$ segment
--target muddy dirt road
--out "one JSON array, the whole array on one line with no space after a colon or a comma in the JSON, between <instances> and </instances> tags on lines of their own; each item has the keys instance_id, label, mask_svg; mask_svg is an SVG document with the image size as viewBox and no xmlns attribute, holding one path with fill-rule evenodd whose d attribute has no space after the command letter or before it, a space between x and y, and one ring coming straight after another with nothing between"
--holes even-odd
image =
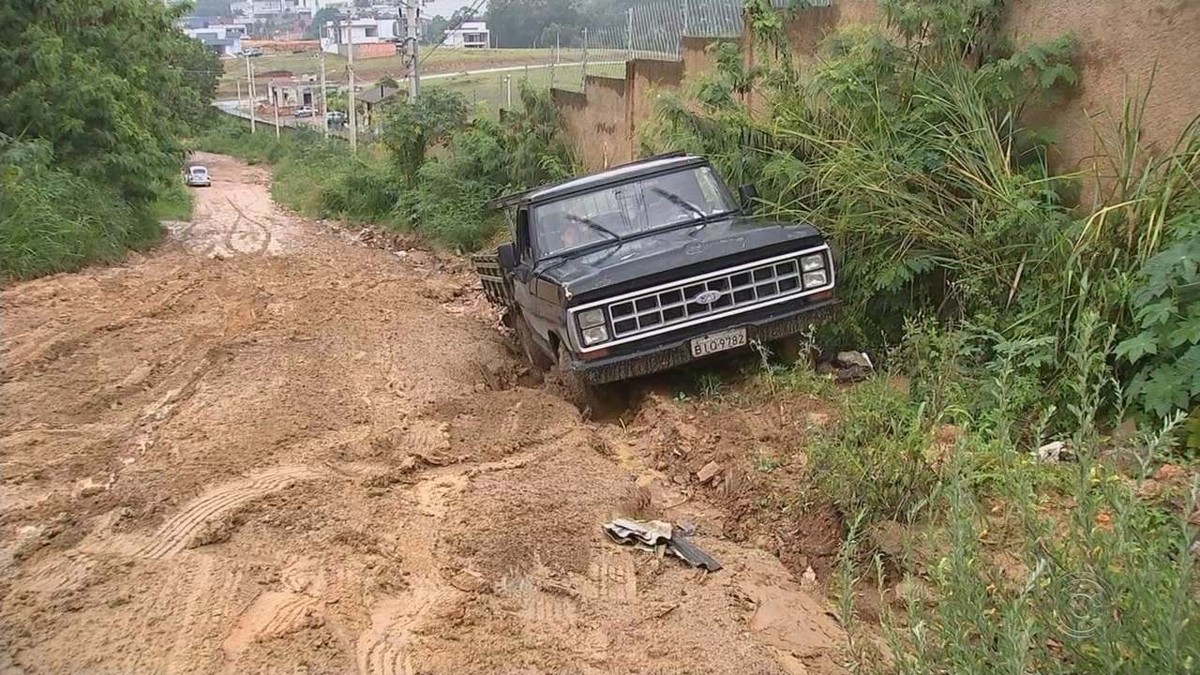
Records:
<instances>
[{"instance_id":1,"label":"muddy dirt road","mask_svg":"<svg viewBox=\"0 0 1200 675\"><path fill-rule=\"evenodd\" d=\"M501 336L462 261L417 250L400 254L360 245L287 214L270 203L267 171L210 155L214 186L198 191L195 223L175 225L162 248L119 266L15 284L3 291L3 361L0 416L0 671L34 673L837 673L843 633L773 554L720 536L728 515L677 478L654 469L664 411L632 412L627 424L583 422L575 409L526 375ZM699 525L696 541L725 564L711 576L606 542L599 524L615 515L655 515Z\"/></svg>"}]
</instances>

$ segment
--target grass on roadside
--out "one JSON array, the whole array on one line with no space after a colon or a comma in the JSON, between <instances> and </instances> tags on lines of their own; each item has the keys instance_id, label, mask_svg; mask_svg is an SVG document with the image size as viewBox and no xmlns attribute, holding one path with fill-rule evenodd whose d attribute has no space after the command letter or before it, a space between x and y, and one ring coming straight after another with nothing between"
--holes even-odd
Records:
<instances>
[{"instance_id":1,"label":"grass on roadside","mask_svg":"<svg viewBox=\"0 0 1200 675\"><path fill-rule=\"evenodd\" d=\"M173 182L160 190L153 206L154 215L158 220L183 221L191 221L193 206L193 193L181 182Z\"/></svg>"},{"instance_id":2,"label":"grass on roadside","mask_svg":"<svg viewBox=\"0 0 1200 675\"><path fill-rule=\"evenodd\" d=\"M1069 412L1075 424L1048 437L1036 421L1047 413L1020 396L1005 405L1003 396L1035 385L1017 353L980 371L969 342L913 323L908 340L891 362L894 369L855 386L826 389L837 403L837 422L801 448L810 481L822 498L832 500L845 522L846 537L834 583L842 622L854 635L850 656L864 672L937 673L994 672L1194 672L1200 663L1200 587L1195 569L1200 552L1200 466L1178 443L1182 414L1167 420L1160 429L1141 435L1096 432L1104 392L1114 381L1113 369L1104 358L1113 343L1095 314L1082 318L1067 352L1083 374L1068 386L1080 403ZM892 658L882 661L856 612L861 597L878 593L883 633ZM821 377L802 364L792 369L775 369L763 376L781 390L810 391ZM1061 441L1066 452L1058 459L1038 458L1038 448L1050 440ZM887 546L872 533L902 531L902 549ZM930 368L931 352L945 363Z\"/></svg>"},{"instance_id":3,"label":"grass on roadside","mask_svg":"<svg viewBox=\"0 0 1200 675\"><path fill-rule=\"evenodd\" d=\"M156 242L162 233L155 214L133 208L110 187L44 164L0 164L0 278L26 279L58 272L74 271L88 264L113 262L121 259L129 249L145 248Z\"/></svg>"}]
</instances>

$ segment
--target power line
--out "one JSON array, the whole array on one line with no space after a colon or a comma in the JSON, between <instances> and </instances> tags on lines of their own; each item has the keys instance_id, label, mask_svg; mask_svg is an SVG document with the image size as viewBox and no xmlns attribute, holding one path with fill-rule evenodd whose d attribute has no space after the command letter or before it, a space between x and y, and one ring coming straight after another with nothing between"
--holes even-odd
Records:
<instances>
[{"instance_id":1,"label":"power line","mask_svg":"<svg viewBox=\"0 0 1200 675\"><path fill-rule=\"evenodd\" d=\"M461 17L457 23L449 27L444 33L440 41L429 49L423 58L418 61L418 67L426 61L439 47L443 45L451 32L458 29L464 23L468 20L468 17L474 17L486 0L476 0L474 4L469 7L469 12Z\"/></svg>"}]
</instances>

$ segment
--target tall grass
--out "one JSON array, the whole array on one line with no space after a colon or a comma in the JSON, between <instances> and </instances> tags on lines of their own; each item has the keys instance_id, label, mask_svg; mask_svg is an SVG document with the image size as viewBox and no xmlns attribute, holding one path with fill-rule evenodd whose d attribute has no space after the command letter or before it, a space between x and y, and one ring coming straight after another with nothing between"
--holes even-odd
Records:
<instances>
[{"instance_id":1,"label":"tall grass","mask_svg":"<svg viewBox=\"0 0 1200 675\"><path fill-rule=\"evenodd\" d=\"M149 246L161 236L161 229L155 214L144 208L136 208L123 199L115 188L87 179L55 165L47 147L37 143L2 141L0 145L0 275L7 278L24 279L57 272L72 271L91 263L117 261L130 249Z\"/></svg>"},{"instance_id":2,"label":"tall grass","mask_svg":"<svg viewBox=\"0 0 1200 675\"><path fill-rule=\"evenodd\" d=\"M643 142L647 149L683 148L711 155L732 180L758 183L766 215L815 223L833 239L840 254L842 315L822 329L824 345L877 349L900 342L906 318L923 313L950 327L972 326L984 360L1004 341L1045 338L1042 368L1048 391L1072 375L1066 353L1068 337L1085 310L1097 310L1124 341L1139 333L1129 295L1151 259L1170 243L1186 237L1200 217L1200 124L1189 127L1172 150L1152 156L1138 142L1142 102L1134 97L1104 142L1110 158L1099 183L1105 203L1077 205L1078 185L1092 175L1054 175L1047 162L1044 135L1022 124L1022 112L1031 106L1053 105L1078 79L1070 64L1074 45L1066 38L1011 51L996 36L996 2L956 3L924 0L882 3L892 30L858 28L829 38L823 58L801 69L786 59L748 70L722 46L716 73L682 98L667 98ZM787 53L778 31L765 31L764 53ZM766 114L757 114L745 101L747 90L765 98ZM1057 424L1070 401L1064 397L1054 417ZM1181 400L1194 406L1200 387ZM1122 368L1117 373L1128 384L1132 371ZM1185 337L1185 350L1200 343ZM1163 415L1163 405L1144 408Z\"/></svg>"},{"instance_id":3,"label":"tall grass","mask_svg":"<svg viewBox=\"0 0 1200 675\"><path fill-rule=\"evenodd\" d=\"M1135 93L1110 127L1101 129L1095 174L1055 175L1047 161L1046 135L1024 125L1027 109L1052 106L1077 83L1068 38L1012 51L999 36L1002 1L881 0L887 30L856 29L830 37L820 58L802 66L788 60L783 30L760 11L752 17L761 65L749 70L723 46L716 72L683 96L664 99L643 144L647 150L685 149L710 155L732 181L758 183L765 215L815 223L831 237L840 256L842 315L817 336L825 352L844 346L874 350L908 386L900 393L880 378L840 394L839 423L802 449L819 499L838 508L847 526L840 591L844 624L853 627L848 588L868 576L871 525L890 520L914 536L908 556L875 558L875 582L890 589L883 620L897 671L908 673L1011 672L1193 672L1200 668L1200 591L1195 574L1199 468L1182 428L1200 426L1200 327L1200 123L1188 127L1174 147L1152 154L1139 142L1145 99ZM898 579L925 579L931 592L896 601ZM1109 439L1105 433L1131 414L1140 424L1141 436ZM1039 461L1037 450L1049 441L1063 442L1068 461ZM771 375L784 388L811 378ZM855 655L870 651L856 640Z\"/></svg>"}]
</instances>

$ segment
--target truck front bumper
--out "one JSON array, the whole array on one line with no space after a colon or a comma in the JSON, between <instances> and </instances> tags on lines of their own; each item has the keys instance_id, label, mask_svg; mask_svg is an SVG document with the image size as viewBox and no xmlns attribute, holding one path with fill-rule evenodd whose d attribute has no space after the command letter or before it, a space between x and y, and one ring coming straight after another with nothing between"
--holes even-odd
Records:
<instances>
[{"instance_id":1,"label":"truck front bumper","mask_svg":"<svg viewBox=\"0 0 1200 675\"><path fill-rule=\"evenodd\" d=\"M590 384L604 384L669 370L689 363L730 353L724 352L697 358L692 355L690 340L716 332L739 327L746 327L748 343L773 341L801 333L809 326L828 318L835 310L838 303L836 298L817 303L805 303L799 306L789 303L719 320L623 346L622 352L588 360L572 360L569 368L579 372Z\"/></svg>"}]
</instances>

